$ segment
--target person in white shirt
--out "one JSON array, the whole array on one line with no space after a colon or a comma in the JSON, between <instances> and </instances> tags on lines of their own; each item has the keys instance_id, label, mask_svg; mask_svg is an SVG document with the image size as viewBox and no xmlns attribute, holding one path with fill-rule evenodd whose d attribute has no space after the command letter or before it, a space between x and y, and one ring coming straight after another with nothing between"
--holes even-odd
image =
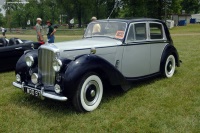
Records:
<instances>
[{"instance_id":1,"label":"person in white shirt","mask_svg":"<svg viewBox=\"0 0 200 133\"><path fill-rule=\"evenodd\" d=\"M1 27L3 37L6 37L5 34L6 31L5 28Z\"/></svg>"},{"instance_id":2,"label":"person in white shirt","mask_svg":"<svg viewBox=\"0 0 200 133\"><path fill-rule=\"evenodd\" d=\"M95 23L93 27L92 33L95 34L95 33L99 33L101 30L101 26L97 23ZM96 17L92 17L91 20L92 21L94 22L98 19Z\"/></svg>"}]
</instances>

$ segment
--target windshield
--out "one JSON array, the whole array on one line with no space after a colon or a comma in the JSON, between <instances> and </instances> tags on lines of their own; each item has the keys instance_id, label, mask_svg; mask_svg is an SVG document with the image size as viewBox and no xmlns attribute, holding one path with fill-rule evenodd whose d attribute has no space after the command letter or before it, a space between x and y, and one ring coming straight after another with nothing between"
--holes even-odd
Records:
<instances>
[{"instance_id":1,"label":"windshield","mask_svg":"<svg viewBox=\"0 0 200 133\"><path fill-rule=\"evenodd\" d=\"M88 26L85 33L84 37L106 37L119 39L123 39L124 37L125 32L127 24L123 22L115 22L105 21L103 22L91 22Z\"/></svg>"}]
</instances>

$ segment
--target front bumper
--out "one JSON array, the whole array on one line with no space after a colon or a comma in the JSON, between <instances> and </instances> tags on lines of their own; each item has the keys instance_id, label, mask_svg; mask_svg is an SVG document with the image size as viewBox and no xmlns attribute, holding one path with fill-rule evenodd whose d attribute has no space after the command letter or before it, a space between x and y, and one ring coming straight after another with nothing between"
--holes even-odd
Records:
<instances>
[{"instance_id":1,"label":"front bumper","mask_svg":"<svg viewBox=\"0 0 200 133\"><path fill-rule=\"evenodd\" d=\"M55 94L51 94L47 92L45 92L43 87L42 86L40 95L41 99L44 99L45 97L48 98L60 101L67 101L68 98L64 96L56 95L57 94L53 95ZM28 86L24 86L22 82L22 84L15 82L13 82L13 85L18 88L22 89L24 92L24 87L27 87L32 89L37 90L36 88Z\"/></svg>"}]
</instances>

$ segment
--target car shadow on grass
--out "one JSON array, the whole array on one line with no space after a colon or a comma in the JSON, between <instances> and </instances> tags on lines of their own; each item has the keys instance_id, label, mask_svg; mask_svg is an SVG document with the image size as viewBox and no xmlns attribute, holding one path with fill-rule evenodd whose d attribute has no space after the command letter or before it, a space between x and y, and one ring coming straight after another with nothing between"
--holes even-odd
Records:
<instances>
[{"instance_id":1,"label":"car shadow on grass","mask_svg":"<svg viewBox=\"0 0 200 133\"><path fill-rule=\"evenodd\" d=\"M46 115L47 113L49 114L53 114L52 118L53 117L55 116L72 115L77 115L78 112L74 108L71 100L64 102L57 101L50 99L45 98L47 99L42 100L33 96L26 94L22 93L24 92L20 92L16 94L13 93L11 101L16 105L18 105L21 107L31 108L33 110L38 112L38 113ZM112 100L118 97L122 97L127 93L130 91L134 91L135 89L139 89L149 84L151 84L159 80L162 80L163 78L159 76L153 78L135 82L132 82L131 87L128 91L125 92L117 86L107 86L105 87L102 101L101 105L102 104L105 102L112 102Z\"/></svg>"}]
</instances>

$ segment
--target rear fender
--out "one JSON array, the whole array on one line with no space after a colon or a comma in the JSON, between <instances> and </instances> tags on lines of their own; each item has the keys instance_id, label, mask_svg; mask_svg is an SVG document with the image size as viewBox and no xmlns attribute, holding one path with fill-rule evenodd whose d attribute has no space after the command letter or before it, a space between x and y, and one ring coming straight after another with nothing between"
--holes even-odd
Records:
<instances>
[{"instance_id":1,"label":"rear fender","mask_svg":"<svg viewBox=\"0 0 200 133\"><path fill-rule=\"evenodd\" d=\"M166 58L167 58L169 54L173 54L175 58L176 62L176 66L179 67L180 67L180 62L178 53L176 49L173 45L168 44L168 46L167 44L164 50L161 58L160 71L162 72L165 65Z\"/></svg>"}]
</instances>

